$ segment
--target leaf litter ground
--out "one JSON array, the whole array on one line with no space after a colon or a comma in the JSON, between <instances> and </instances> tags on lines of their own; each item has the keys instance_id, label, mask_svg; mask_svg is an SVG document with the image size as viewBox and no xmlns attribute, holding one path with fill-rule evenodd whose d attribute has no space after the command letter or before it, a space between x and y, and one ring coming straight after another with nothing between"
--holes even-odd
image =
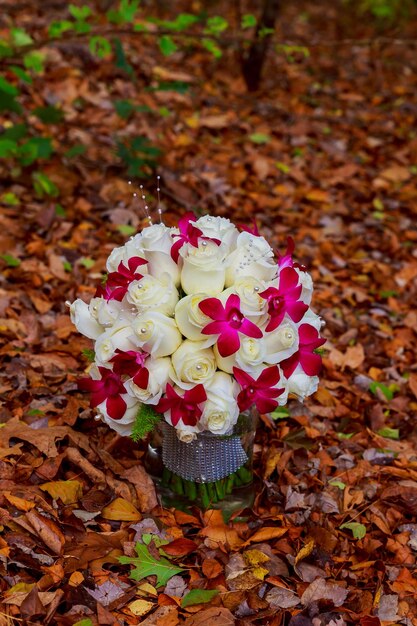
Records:
<instances>
[{"instance_id":1,"label":"leaf litter ground","mask_svg":"<svg viewBox=\"0 0 417 626\"><path fill-rule=\"evenodd\" d=\"M109 64L94 63L80 43L68 50L54 49L45 73L35 84L40 105L57 99L67 120L57 138L57 149L76 140L87 149L73 161L49 160L43 169L60 190L59 203L38 199L23 179L12 183L4 171L2 191L15 193L21 204L2 208L0 239L2 282L0 286L1 375L0 484L0 623L89 624L142 624L163 626L213 624L269 624L273 626L416 625L417 475L416 431L417 387L416 351L417 231L416 61L413 46L384 44L378 48L324 45L311 48L311 56L289 63L281 57L268 60L262 90L253 97L246 93L231 51L217 64L198 51L166 61L139 40L129 43L138 77L137 87ZM315 282L315 308L324 317L328 342L320 390L304 405L290 404L290 417L273 423L264 418L256 438L255 463L258 490L254 508L226 524L217 511L186 513L160 509L151 481L141 464L145 446L116 436L95 420L75 381L89 362L82 353L92 347L70 324L64 301L91 297L111 249L144 224L140 211L133 204L125 172L114 155L116 132L127 136L144 135L163 152L160 162L166 223L173 224L184 210L195 207L245 223L256 217L263 234L282 250L289 233L296 239L298 260L311 269ZM311 42L318 27L325 42L338 37L344 26L334 8L327 6L328 24L322 25L320 9L307 2L308 21L293 7L285 8L278 29ZM140 111L120 118L112 103L115 99L131 101ZM181 81L183 91L144 90L165 81ZM369 36L365 26L356 24L354 37ZM144 105L169 114L142 113ZM78 97L84 105L75 110L71 103ZM28 6L15 19L27 18Z\"/></svg>"}]
</instances>

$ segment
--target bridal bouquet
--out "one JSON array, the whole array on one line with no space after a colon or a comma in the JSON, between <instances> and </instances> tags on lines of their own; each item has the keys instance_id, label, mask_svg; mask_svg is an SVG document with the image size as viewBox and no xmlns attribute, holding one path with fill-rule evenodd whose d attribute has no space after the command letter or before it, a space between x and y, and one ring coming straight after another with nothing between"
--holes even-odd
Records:
<instances>
[{"instance_id":1,"label":"bridal bouquet","mask_svg":"<svg viewBox=\"0 0 417 626\"><path fill-rule=\"evenodd\" d=\"M310 275L292 259L293 245L291 239L285 255L274 258L274 251L263 237L246 227L240 232L228 219L206 215L197 219L190 212L179 220L178 228L158 223L145 228L123 246L113 250L107 261L107 277L88 305L78 298L70 307L71 318L79 332L94 340L95 359L89 371L90 378L79 381L81 388L90 392L91 402L108 425L122 435L143 436L158 414L175 428L180 441L192 441L199 432L207 430L214 434L225 434L234 426L240 413L255 404L260 413L270 413L279 405L285 405L289 392L302 399L316 391L322 359L316 351L325 341L319 334L322 320L309 308L313 289Z\"/></svg>"}]
</instances>

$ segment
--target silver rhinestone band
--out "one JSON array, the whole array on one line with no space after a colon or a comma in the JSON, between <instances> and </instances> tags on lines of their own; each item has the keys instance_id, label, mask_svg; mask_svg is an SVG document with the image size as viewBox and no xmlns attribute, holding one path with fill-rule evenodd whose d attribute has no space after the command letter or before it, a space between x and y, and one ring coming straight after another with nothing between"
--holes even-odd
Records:
<instances>
[{"instance_id":1,"label":"silver rhinestone band","mask_svg":"<svg viewBox=\"0 0 417 626\"><path fill-rule=\"evenodd\" d=\"M247 462L248 457L242 446L239 436L220 436L207 433L197 435L197 439L189 443L182 442L178 439L175 428L165 423L161 424L163 432L162 456L164 465L171 471L186 480L201 483L217 481L230 475Z\"/></svg>"}]
</instances>

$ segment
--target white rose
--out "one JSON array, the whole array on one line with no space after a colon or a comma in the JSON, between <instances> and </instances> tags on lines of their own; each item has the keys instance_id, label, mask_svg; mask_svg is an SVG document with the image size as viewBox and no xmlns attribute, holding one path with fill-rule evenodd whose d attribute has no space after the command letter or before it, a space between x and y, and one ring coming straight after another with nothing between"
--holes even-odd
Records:
<instances>
[{"instance_id":1,"label":"white rose","mask_svg":"<svg viewBox=\"0 0 417 626\"><path fill-rule=\"evenodd\" d=\"M116 420L109 416L106 407L106 401L98 405L97 409L101 415L104 422L121 436L129 436L132 431L133 425L140 407L140 402L136 399L127 394L123 394L121 397L126 401L127 407L123 418Z\"/></svg>"},{"instance_id":2,"label":"white rose","mask_svg":"<svg viewBox=\"0 0 417 626\"><path fill-rule=\"evenodd\" d=\"M261 366L265 359L266 353L266 346L263 338L259 339L244 336L240 336L240 347L238 351L229 357L221 357L216 344L214 347L214 351L218 368L225 372L232 374L235 366L249 373L252 373L259 370L259 366Z\"/></svg>"},{"instance_id":3,"label":"white rose","mask_svg":"<svg viewBox=\"0 0 417 626\"><path fill-rule=\"evenodd\" d=\"M106 327L113 325L120 317L124 313L121 302L114 300L107 301L103 298L99 297L95 297L90 301L89 308L90 312L93 318L97 320L101 324Z\"/></svg>"},{"instance_id":4,"label":"white rose","mask_svg":"<svg viewBox=\"0 0 417 626\"><path fill-rule=\"evenodd\" d=\"M120 262L124 261L126 249L125 251L125 246L120 247L113 248L113 249L108 258L106 264L106 268L108 272L116 272L119 266Z\"/></svg>"},{"instance_id":5,"label":"white rose","mask_svg":"<svg viewBox=\"0 0 417 626\"><path fill-rule=\"evenodd\" d=\"M258 237L246 232L241 232L238 237L236 250L229 255L226 260L226 279L225 283L226 287L231 287L239 276L251 276L259 280L270 281L277 275L277 267L272 249L264 237Z\"/></svg>"},{"instance_id":6,"label":"white rose","mask_svg":"<svg viewBox=\"0 0 417 626\"><path fill-rule=\"evenodd\" d=\"M136 257L144 258L144 251L141 245L142 233L139 233L129 239L124 246L114 248L108 258L106 264L107 272L117 272L121 261L127 268L129 259ZM140 268L140 274L148 274L148 265L142 265Z\"/></svg>"},{"instance_id":7,"label":"white rose","mask_svg":"<svg viewBox=\"0 0 417 626\"><path fill-rule=\"evenodd\" d=\"M200 422L201 426L213 433L219 435L227 433L236 423L239 416L239 410L236 399L239 387L231 376L223 372L217 372L214 376L211 382L206 388L207 398L204 407Z\"/></svg>"},{"instance_id":8,"label":"white rose","mask_svg":"<svg viewBox=\"0 0 417 626\"><path fill-rule=\"evenodd\" d=\"M318 376L309 376L305 374L300 365L296 369L293 373L288 379L288 392L294 394L298 396L299 400L303 401L306 397L311 395L317 391L319 380Z\"/></svg>"},{"instance_id":9,"label":"white rose","mask_svg":"<svg viewBox=\"0 0 417 626\"><path fill-rule=\"evenodd\" d=\"M207 298L207 294L201 293L196 293L180 299L175 308L175 319L178 327L182 334L188 339L195 341L201 341L205 340L205 347L214 343L216 338L209 338L200 331L213 320L206 315L200 310L199 303Z\"/></svg>"},{"instance_id":10,"label":"white rose","mask_svg":"<svg viewBox=\"0 0 417 626\"><path fill-rule=\"evenodd\" d=\"M265 363L274 364L282 361L288 358L298 350L299 340L298 329L291 319L286 316L281 324L273 331L264 333L264 337L266 348Z\"/></svg>"},{"instance_id":11,"label":"white rose","mask_svg":"<svg viewBox=\"0 0 417 626\"><path fill-rule=\"evenodd\" d=\"M212 348L206 348L204 342L197 342L186 339L172 355L173 379L177 385L183 389L190 389L199 384L207 384L213 377L216 370L216 362Z\"/></svg>"},{"instance_id":12,"label":"white rose","mask_svg":"<svg viewBox=\"0 0 417 626\"><path fill-rule=\"evenodd\" d=\"M182 429L177 429L176 433L179 440L184 443L190 443L196 439L197 437L197 431L196 427L186 426L185 425L180 428Z\"/></svg>"},{"instance_id":13,"label":"white rose","mask_svg":"<svg viewBox=\"0 0 417 626\"><path fill-rule=\"evenodd\" d=\"M264 281L261 281L252 276L242 276L237 278L232 287L230 287L222 293L222 299L227 298L230 294L235 293L240 297L240 309L244 316L255 323L260 327L265 325L268 320L268 304L266 299L261 297L259 294L266 290L269 284Z\"/></svg>"},{"instance_id":14,"label":"white rose","mask_svg":"<svg viewBox=\"0 0 417 626\"><path fill-rule=\"evenodd\" d=\"M172 315L179 298L177 290L172 280L171 276L167 273L162 273L159 279L147 274L140 280L131 282L128 288L128 292L126 297L127 301L134 305L139 313L153 310L158 311L167 315Z\"/></svg>"},{"instance_id":15,"label":"white rose","mask_svg":"<svg viewBox=\"0 0 417 626\"><path fill-rule=\"evenodd\" d=\"M201 230L204 236L220 240L229 250L235 248L239 232L235 225L227 218L207 215L201 217L195 222L195 226Z\"/></svg>"},{"instance_id":16,"label":"white rose","mask_svg":"<svg viewBox=\"0 0 417 626\"><path fill-rule=\"evenodd\" d=\"M171 257L171 249L174 242L172 238L173 230L162 224L155 224L142 230L141 247L143 256L148 262L148 271L151 275L160 277L163 273L168 273L177 287L180 283L180 268Z\"/></svg>"},{"instance_id":17,"label":"white rose","mask_svg":"<svg viewBox=\"0 0 417 626\"><path fill-rule=\"evenodd\" d=\"M147 358L145 365L149 372L149 379L147 388L143 389L137 386L132 379L127 382L126 386L130 394L135 397L143 403L154 405L158 403L164 390L165 390L166 384L170 379L170 373L172 368L171 363L171 359L168 357L154 359L152 358Z\"/></svg>"},{"instance_id":18,"label":"white rose","mask_svg":"<svg viewBox=\"0 0 417 626\"><path fill-rule=\"evenodd\" d=\"M212 241L200 240L197 248L188 243L183 245L180 250L180 255L183 259L183 268L181 274L181 284L185 293L192 294L200 292L204 292L211 296L219 294L224 289L225 273L225 267L224 262L225 254L223 246L219 246Z\"/></svg>"},{"instance_id":19,"label":"white rose","mask_svg":"<svg viewBox=\"0 0 417 626\"><path fill-rule=\"evenodd\" d=\"M136 345L135 336L131 326L131 325L125 323L113 326L105 330L97 339L95 343L95 355L96 361L100 364L106 364L115 354L117 348L123 351L135 350Z\"/></svg>"},{"instance_id":20,"label":"white rose","mask_svg":"<svg viewBox=\"0 0 417 626\"><path fill-rule=\"evenodd\" d=\"M80 333L91 339L96 339L103 333L104 329L102 325L97 322L92 315L88 305L80 299L78 299L70 304L70 317L72 322Z\"/></svg>"},{"instance_id":21,"label":"white rose","mask_svg":"<svg viewBox=\"0 0 417 626\"><path fill-rule=\"evenodd\" d=\"M299 282L302 286L302 290L300 300L306 304L309 305L311 301L313 292L313 282L311 277L309 273L298 269L299 268L294 268L297 273L299 277Z\"/></svg>"},{"instance_id":22,"label":"white rose","mask_svg":"<svg viewBox=\"0 0 417 626\"><path fill-rule=\"evenodd\" d=\"M135 343L145 351L151 354L153 358L157 358L171 355L178 348L182 341L182 337L174 320L170 318L162 313L155 311L149 311L137 316L133 323L133 328L135 335Z\"/></svg>"}]
</instances>

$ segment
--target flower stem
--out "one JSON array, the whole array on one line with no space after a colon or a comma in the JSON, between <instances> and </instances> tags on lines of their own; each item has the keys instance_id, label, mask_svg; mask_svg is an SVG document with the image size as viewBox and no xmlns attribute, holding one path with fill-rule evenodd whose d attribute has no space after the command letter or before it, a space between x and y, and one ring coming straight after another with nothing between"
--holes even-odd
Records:
<instances>
[{"instance_id":1,"label":"flower stem","mask_svg":"<svg viewBox=\"0 0 417 626\"><path fill-rule=\"evenodd\" d=\"M252 472L247 467L242 466L235 472L226 477L213 482L200 483L184 479L164 467L161 482L164 486L169 488L178 495L186 498L191 502L200 502L203 509L207 509L214 504L220 502L230 495L235 487L239 487L250 483L252 479Z\"/></svg>"}]
</instances>

